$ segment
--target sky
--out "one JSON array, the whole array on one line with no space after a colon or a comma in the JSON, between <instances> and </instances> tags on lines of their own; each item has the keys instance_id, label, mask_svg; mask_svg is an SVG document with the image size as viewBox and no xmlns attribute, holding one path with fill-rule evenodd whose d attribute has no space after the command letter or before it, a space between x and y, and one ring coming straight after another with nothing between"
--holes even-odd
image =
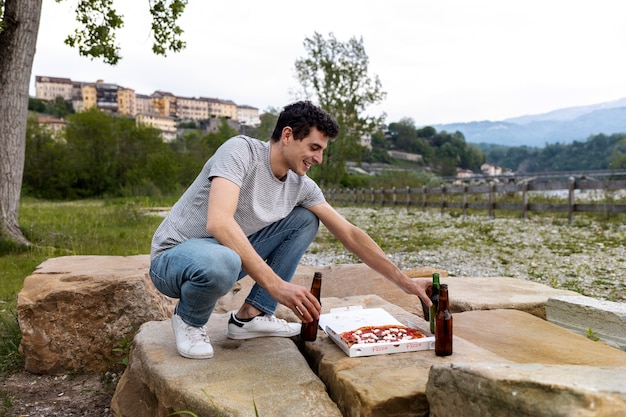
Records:
<instances>
[{"instance_id":1,"label":"sky","mask_svg":"<svg viewBox=\"0 0 626 417\"><path fill-rule=\"evenodd\" d=\"M76 29L74 10L79 0L44 0L29 94L34 95L36 75L70 78L74 81L94 82L100 80L133 89L140 95L160 90L184 97L214 97L256 107L262 112L272 108L279 109L295 100L299 85L295 77L295 60L307 56L302 42L317 32L326 38L332 32L340 42L361 38L369 61L369 76L378 76L387 95L383 102L368 108L367 113L374 115L385 113L387 123L411 117L417 126L488 120L497 121L524 115L543 113L562 108L610 102L626 97L626 0L437 0L319 0L312 2L277 0L190 0L180 23L187 46L183 52L157 56L151 52L149 0L114 0L114 5L124 17L125 25L117 35L123 59L114 67L79 55L77 51L64 44L64 39Z\"/></svg>"}]
</instances>

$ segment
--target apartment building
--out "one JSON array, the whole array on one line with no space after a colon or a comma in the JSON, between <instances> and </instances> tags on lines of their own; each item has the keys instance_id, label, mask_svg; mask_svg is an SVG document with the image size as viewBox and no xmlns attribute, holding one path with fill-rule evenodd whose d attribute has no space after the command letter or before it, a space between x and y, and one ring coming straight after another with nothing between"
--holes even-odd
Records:
<instances>
[{"instance_id":1,"label":"apartment building","mask_svg":"<svg viewBox=\"0 0 626 417\"><path fill-rule=\"evenodd\" d=\"M164 116L172 117L176 117L177 113L176 96L168 92L159 91L155 91L151 96L153 101L154 111L157 114Z\"/></svg>"},{"instance_id":2,"label":"apartment building","mask_svg":"<svg viewBox=\"0 0 626 417\"><path fill-rule=\"evenodd\" d=\"M161 131L163 136L163 140L168 142L176 139L177 127L177 121L175 118L158 114L146 114L140 113L136 115L136 121L137 125L143 125L153 127Z\"/></svg>"},{"instance_id":3,"label":"apartment building","mask_svg":"<svg viewBox=\"0 0 626 417\"><path fill-rule=\"evenodd\" d=\"M35 83L36 97L45 100L53 100L60 96L71 103L75 111L79 112L94 108L134 117L142 123L159 128L164 132L164 137L170 137L175 130L175 124L177 120L204 120L225 118L243 126L256 126L260 124L259 109L246 105L239 106L231 100L223 100L215 98L201 98L178 97L171 93L158 90L150 95L136 94L135 90L99 80L94 83L74 81L68 78L63 78L43 76L36 76Z\"/></svg>"},{"instance_id":4,"label":"apartment building","mask_svg":"<svg viewBox=\"0 0 626 417\"><path fill-rule=\"evenodd\" d=\"M117 103L118 113L129 116L133 116L133 117L137 114L136 97L135 91L133 89L125 88L120 88L117 92Z\"/></svg>"},{"instance_id":5,"label":"apartment building","mask_svg":"<svg viewBox=\"0 0 626 417\"><path fill-rule=\"evenodd\" d=\"M63 99L68 101L72 99L73 95L73 84L71 79L54 77L40 76L36 76L35 81L35 85L36 97L40 99L52 101L61 96Z\"/></svg>"},{"instance_id":6,"label":"apartment building","mask_svg":"<svg viewBox=\"0 0 626 417\"><path fill-rule=\"evenodd\" d=\"M140 94L136 94L135 97L136 110L136 114L144 113L145 114L152 113L156 113L155 110L152 97L147 95Z\"/></svg>"},{"instance_id":7,"label":"apartment building","mask_svg":"<svg viewBox=\"0 0 626 417\"><path fill-rule=\"evenodd\" d=\"M200 98L208 102L209 110L209 116L216 118L225 118L233 120L237 120L237 105L233 101L227 100L223 100L215 98Z\"/></svg>"},{"instance_id":8,"label":"apartment building","mask_svg":"<svg viewBox=\"0 0 626 417\"><path fill-rule=\"evenodd\" d=\"M209 105L208 101L198 98L176 97L176 103L177 117L182 120L204 120L209 118Z\"/></svg>"},{"instance_id":9,"label":"apartment building","mask_svg":"<svg viewBox=\"0 0 626 417\"><path fill-rule=\"evenodd\" d=\"M259 110L257 108L247 105L237 106L237 119L241 125L250 126L259 126L260 124Z\"/></svg>"}]
</instances>

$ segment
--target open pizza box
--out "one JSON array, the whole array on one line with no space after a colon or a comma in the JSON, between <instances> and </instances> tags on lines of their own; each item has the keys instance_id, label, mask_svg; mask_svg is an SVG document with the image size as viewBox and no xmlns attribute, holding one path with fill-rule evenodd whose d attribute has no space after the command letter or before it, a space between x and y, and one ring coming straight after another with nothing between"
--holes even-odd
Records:
<instances>
[{"instance_id":1,"label":"open pizza box","mask_svg":"<svg viewBox=\"0 0 626 417\"><path fill-rule=\"evenodd\" d=\"M435 337L428 329L424 329L411 322L404 324L398 320L382 308L364 308L360 306L349 306L351 307L335 308L328 313L320 315L319 325L334 342L350 357L356 357L425 350L434 350ZM358 329L364 326L385 326L394 324L413 328L419 330L425 337L414 339L389 342L367 343L357 343L350 345L339 336L344 332Z\"/></svg>"}]
</instances>

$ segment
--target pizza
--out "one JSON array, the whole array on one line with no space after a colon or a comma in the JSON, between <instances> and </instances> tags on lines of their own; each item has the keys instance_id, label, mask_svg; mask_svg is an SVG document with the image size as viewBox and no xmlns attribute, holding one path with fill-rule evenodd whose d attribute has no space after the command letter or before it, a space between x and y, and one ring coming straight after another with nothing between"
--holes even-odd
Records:
<instances>
[{"instance_id":1,"label":"pizza","mask_svg":"<svg viewBox=\"0 0 626 417\"><path fill-rule=\"evenodd\" d=\"M425 337L419 330L401 325L394 324L390 325L364 326L356 329L344 332L340 334L341 339L350 347L356 344L392 343L401 341L417 339Z\"/></svg>"}]
</instances>

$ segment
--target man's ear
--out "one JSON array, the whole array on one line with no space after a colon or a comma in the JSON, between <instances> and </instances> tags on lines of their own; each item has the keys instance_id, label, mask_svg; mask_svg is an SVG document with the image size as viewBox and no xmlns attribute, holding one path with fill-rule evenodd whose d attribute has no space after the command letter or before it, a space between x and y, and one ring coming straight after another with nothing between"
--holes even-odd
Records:
<instances>
[{"instance_id":1,"label":"man's ear","mask_svg":"<svg viewBox=\"0 0 626 417\"><path fill-rule=\"evenodd\" d=\"M291 127L287 126L283 128L281 138L283 138L289 140L293 139L293 131Z\"/></svg>"}]
</instances>

